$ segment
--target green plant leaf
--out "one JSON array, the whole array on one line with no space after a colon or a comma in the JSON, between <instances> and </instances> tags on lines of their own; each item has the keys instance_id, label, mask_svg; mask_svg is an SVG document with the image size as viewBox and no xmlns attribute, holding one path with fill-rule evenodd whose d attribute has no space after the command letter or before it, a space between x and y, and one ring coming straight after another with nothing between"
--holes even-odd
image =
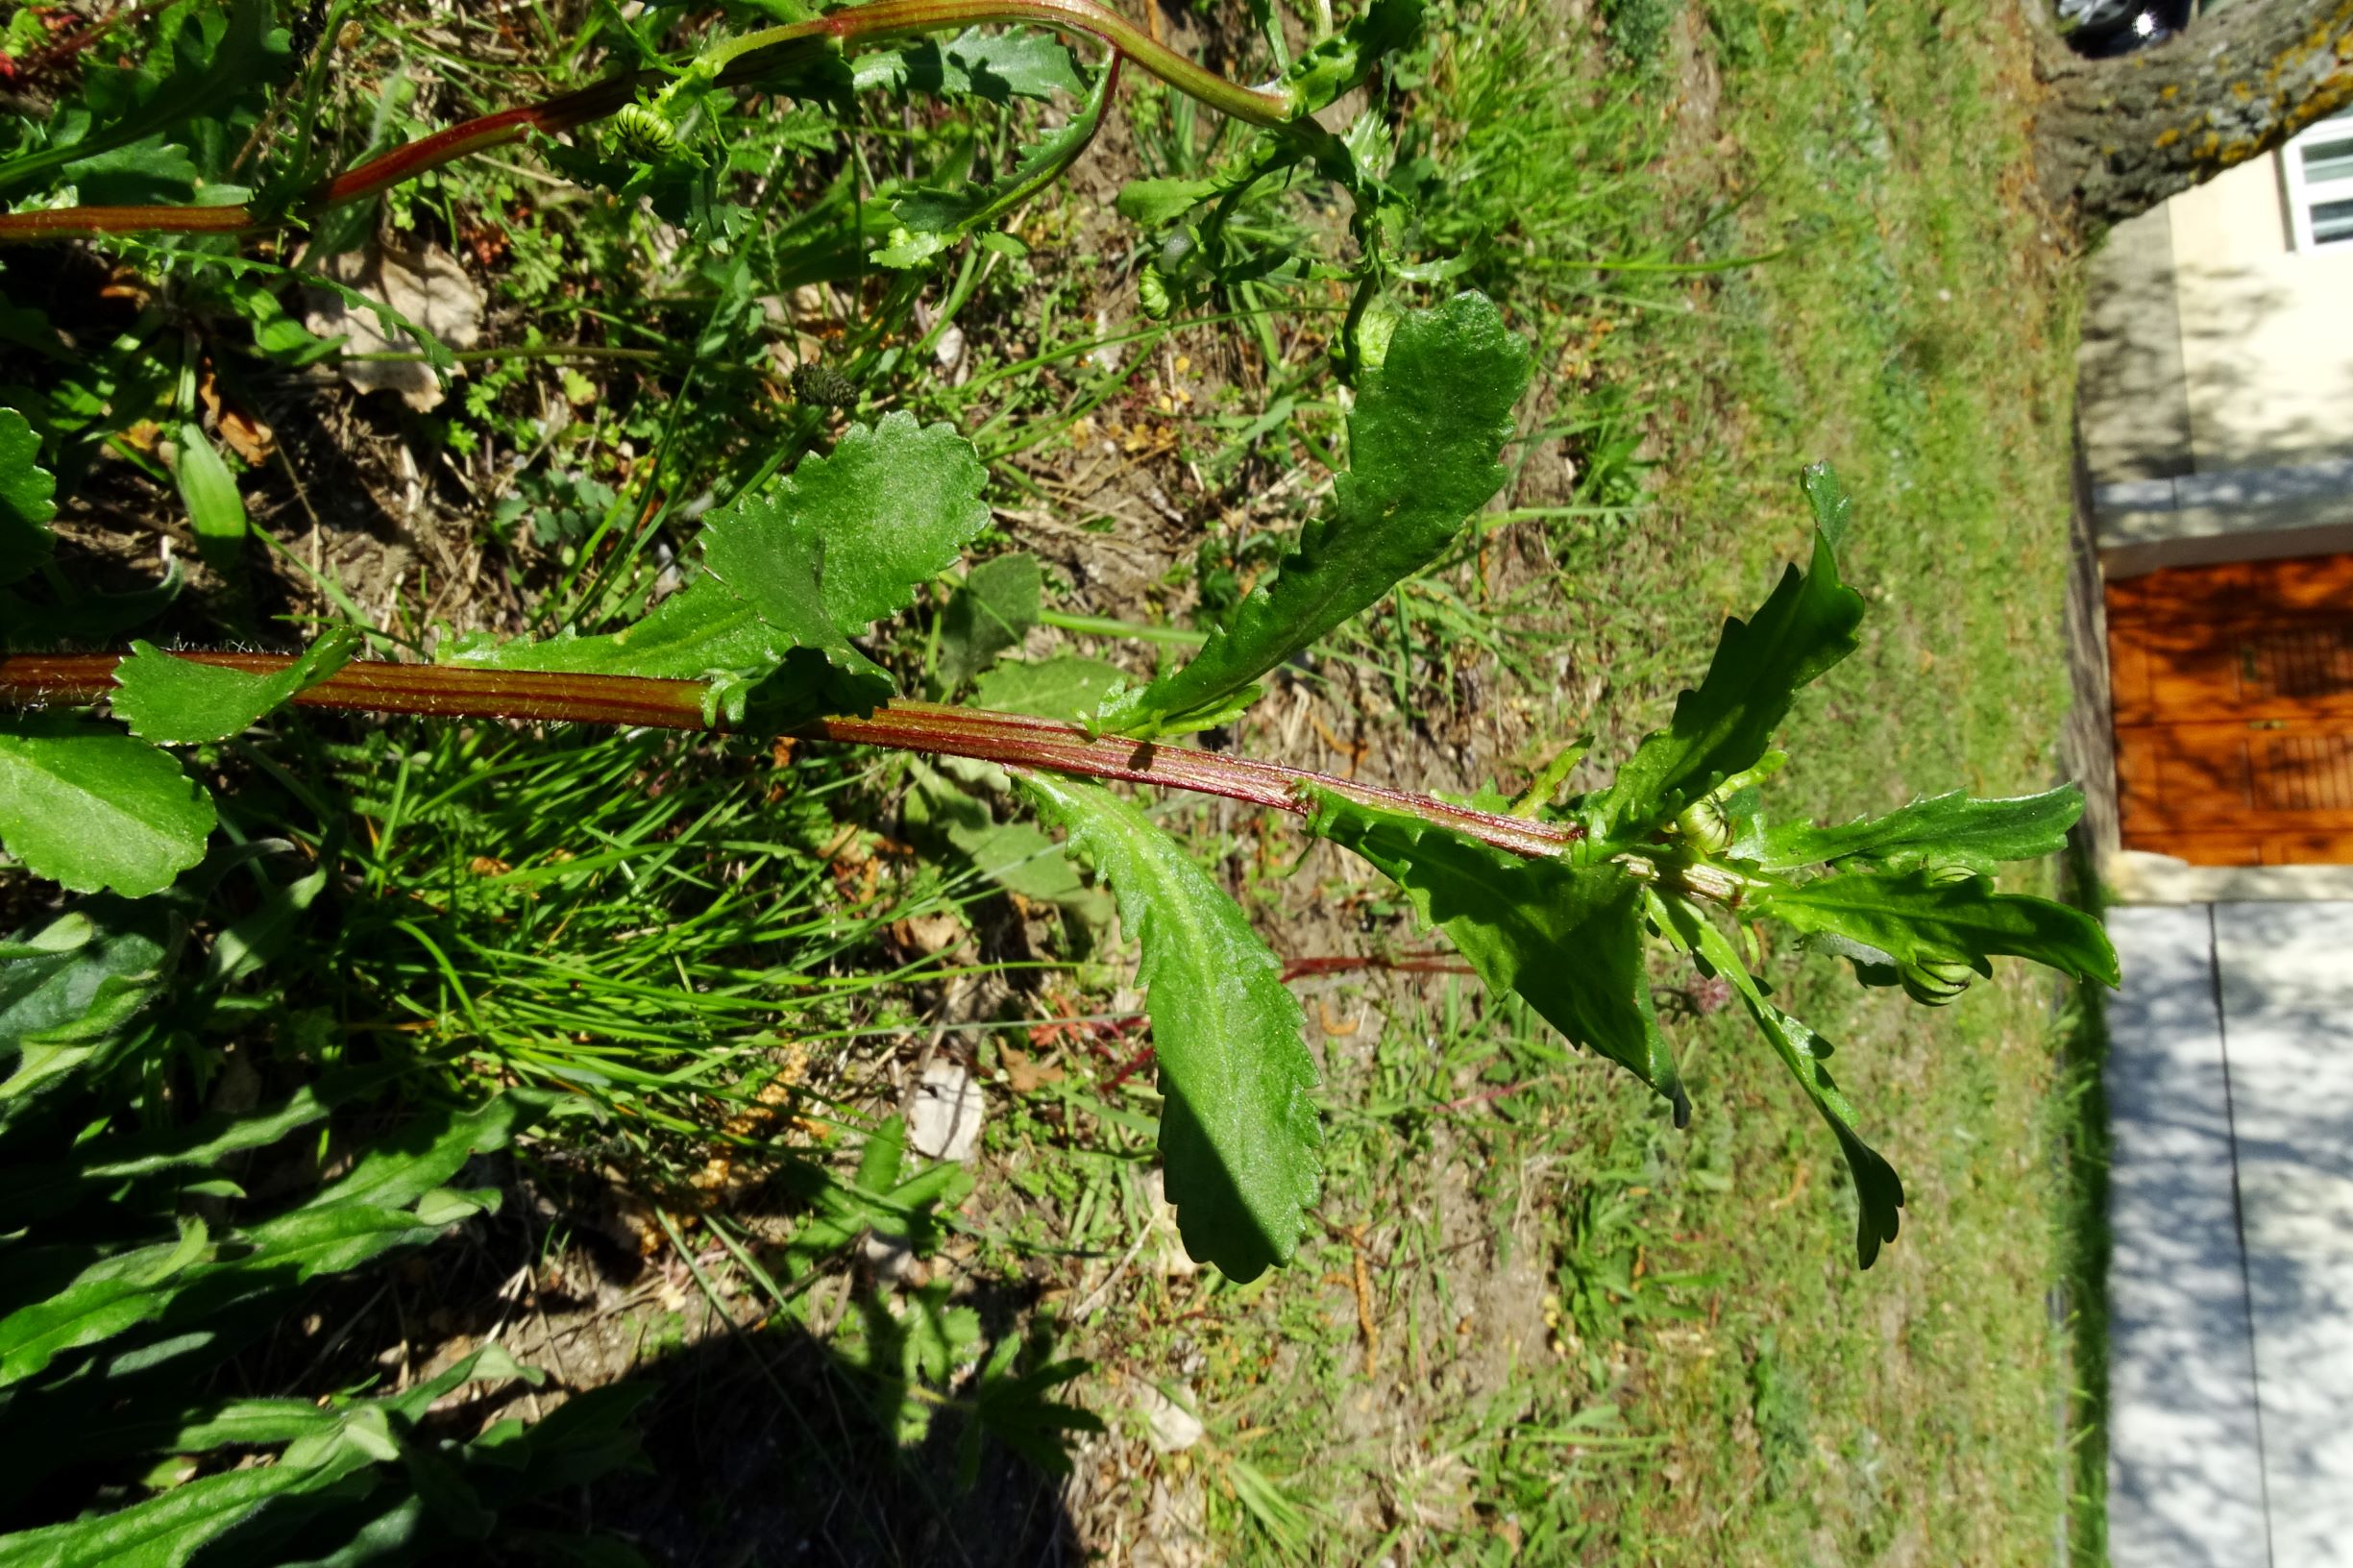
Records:
<instances>
[{"instance_id":1,"label":"green plant leaf","mask_svg":"<svg viewBox=\"0 0 2353 1568\"><path fill-rule=\"evenodd\" d=\"M1059 90L1077 96L1086 91L1068 49L1051 34L1027 28L994 33L973 28L944 43L932 39L901 50L863 54L852 64L852 86L859 91L893 88L978 97L1002 105L1017 96L1043 100Z\"/></svg>"},{"instance_id":2,"label":"green plant leaf","mask_svg":"<svg viewBox=\"0 0 2353 1568\"><path fill-rule=\"evenodd\" d=\"M41 442L23 414L13 408L0 407L0 585L16 581L37 569L50 556L55 541L48 525L54 514L54 477L36 462Z\"/></svg>"},{"instance_id":3,"label":"green plant leaf","mask_svg":"<svg viewBox=\"0 0 2353 1568\"><path fill-rule=\"evenodd\" d=\"M1271 582L1255 587L1185 667L1140 690L1116 695L1106 702L1097 722L1102 729L1143 737L1220 723L1261 677L1378 600L1399 581L1434 561L1457 536L1467 517L1493 497L1507 476L1497 460L1529 373L1529 351L1484 296L1464 292L1434 309L1409 311L1398 325L1384 365L1365 374L1349 420L1350 468L1336 478L1333 497L1322 515L1309 523Z\"/></svg>"},{"instance_id":4,"label":"green plant leaf","mask_svg":"<svg viewBox=\"0 0 2353 1568\"><path fill-rule=\"evenodd\" d=\"M1302 1008L1282 982L1280 965L1233 901L1189 856L1134 806L1100 786L1037 774L1022 780L1026 793L1067 830L1071 848L1088 854L1116 894L1124 924L1142 945L1140 978L1145 989L1164 1102L1159 1145L1187 1252L1243 1283L1290 1259L1320 1182L1320 1132L1312 1097L1317 1073L1304 1043Z\"/></svg>"},{"instance_id":5,"label":"green plant leaf","mask_svg":"<svg viewBox=\"0 0 2353 1568\"><path fill-rule=\"evenodd\" d=\"M17 1168L0 1196L0 1230L13 1230L76 1204L100 1197L127 1181L169 1170L208 1165L233 1153L265 1146L326 1116L336 1105L372 1090L399 1076L397 1065L337 1072L301 1089L275 1108L239 1113L217 1112L188 1124L121 1137L90 1139L78 1143L70 1159Z\"/></svg>"},{"instance_id":6,"label":"green plant leaf","mask_svg":"<svg viewBox=\"0 0 2353 1568\"><path fill-rule=\"evenodd\" d=\"M333 628L320 636L284 670L267 676L201 663L165 653L145 641L133 642L134 654L116 665L111 709L139 739L165 746L215 742L238 733L343 667L357 651L360 634L349 628Z\"/></svg>"},{"instance_id":7,"label":"green plant leaf","mask_svg":"<svg viewBox=\"0 0 2353 1568\"><path fill-rule=\"evenodd\" d=\"M61 172L61 179L74 184L83 205L186 204L193 199L201 182L200 171L186 149L153 136L68 163Z\"/></svg>"},{"instance_id":8,"label":"green plant leaf","mask_svg":"<svg viewBox=\"0 0 2353 1568\"><path fill-rule=\"evenodd\" d=\"M1818 523L1810 571L1790 567L1765 603L1750 621L1728 620L1702 685L1679 694L1669 728L1647 736L1595 807L1595 854L1643 837L1726 780L1758 763L1792 704L1796 691L1854 651L1863 599L1840 580L1837 554L1851 503L1826 463L1807 468L1804 481Z\"/></svg>"},{"instance_id":9,"label":"green plant leaf","mask_svg":"<svg viewBox=\"0 0 2353 1568\"><path fill-rule=\"evenodd\" d=\"M203 1547L239 1526L274 1502L302 1495L355 1490L347 1483L372 1461L364 1453L349 1449L329 1463L313 1467L261 1466L200 1478L130 1507L0 1538L0 1568L183 1568Z\"/></svg>"},{"instance_id":10,"label":"green plant leaf","mask_svg":"<svg viewBox=\"0 0 2353 1568\"><path fill-rule=\"evenodd\" d=\"M216 818L210 796L184 773L176 760L146 743L77 718L36 716L0 723L0 843L32 871L78 893L109 889L131 897L156 893L200 860Z\"/></svg>"},{"instance_id":11,"label":"green plant leaf","mask_svg":"<svg viewBox=\"0 0 2353 1568\"><path fill-rule=\"evenodd\" d=\"M159 1315L176 1293L175 1277L185 1278L209 1250L210 1238L201 1219L183 1218L180 1238L110 1256L86 1267L63 1289L0 1316L0 1387L15 1384L42 1370L59 1355L110 1336Z\"/></svg>"},{"instance_id":12,"label":"green plant leaf","mask_svg":"<svg viewBox=\"0 0 2353 1568\"><path fill-rule=\"evenodd\" d=\"M1102 703L1107 694L1126 678L1126 673L1114 664L1086 656L1065 654L1039 661L1002 663L981 676L974 687L974 702L981 707L1076 723Z\"/></svg>"},{"instance_id":13,"label":"green plant leaf","mask_svg":"<svg viewBox=\"0 0 2353 1568\"><path fill-rule=\"evenodd\" d=\"M1871 1268L1881 1245L1897 1239L1904 1199L1901 1182L1891 1165L1858 1136L1856 1112L1824 1065L1833 1049L1802 1022L1783 1013L1767 1000L1760 983L1740 959L1729 939L1688 900L1653 894L1650 903L1657 928L1694 959L1703 973L1723 978L1731 985L1757 1026L1836 1136L1853 1177L1858 1204L1856 1248L1858 1267Z\"/></svg>"},{"instance_id":14,"label":"green plant leaf","mask_svg":"<svg viewBox=\"0 0 2353 1568\"><path fill-rule=\"evenodd\" d=\"M763 649L763 658L780 665L795 648L816 650L837 671L860 686L873 688L878 701L894 688L889 675L851 646L826 605L820 579L824 541L815 533L745 507L715 521L704 532L705 559L712 575L755 617L759 627L771 636Z\"/></svg>"},{"instance_id":15,"label":"green plant leaf","mask_svg":"<svg viewBox=\"0 0 2353 1568\"><path fill-rule=\"evenodd\" d=\"M951 695L989 668L1005 651L1016 647L1039 622L1042 600L1042 576L1036 557L1025 551L997 556L971 569L943 613L935 679L940 694Z\"/></svg>"},{"instance_id":16,"label":"green plant leaf","mask_svg":"<svg viewBox=\"0 0 2353 1568\"><path fill-rule=\"evenodd\" d=\"M233 475L199 427L191 423L182 426L176 441L175 479L189 515L200 556L216 572L228 577L240 569L248 527L247 514Z\"/></svg>"},{"instance_id":17,"label":"green plant leaf","mask_svg":"<svg viewBox=\"0 0 2353 1568\"><path fill-rule=\"evenodd\" d=\"M1893 870L1955 866L1985 873L2003 862L2039 859L2063 849L2067 833L2083 810L2083 796L2074 786L2064 786L2035 796L1979 800L1957 792L1919 800L1881 817L1826 828L1801 824L1767 829L1732 850L1770 870L1786 870L1823 863L1849 862Z\"/></svg>"},{"instance_id":18,"label":"green plant leaf","mask_svg":"<svg viewBox=\"0 0 2353 1568\"><path fill-rule=\"evenodd\" d=\"M2114 988L2120 979L2115 952L2099 923L2082 912L2042 897L1998 893L1989 878L1915 870L1901 872L1852 871L1825 876L1759 895L1749 908L1752 917L1776 919L1802 933L1826 935L1881 954L1898 966L1958 962L1990 975L1992 955L2022 956L2078 979L2093 979Z\"/></svg>"},{"instance_id":19,"label":"green plant leaf","mask_svg":"<svg viewBox=\"0 0 2353 1568\"><path fill-rule=\"evenodd\" d=\"M184 575L179 559L168 562L164 576L151 587L115 594L85 593L75 604L30 605L13 595L0 590L0 647L22 650L51 649L61 644L107 645L118 642L121 634L151 620L170 606L184 586Z\"/></svg>"},{"instance_id":20,"label":"green plant leaf","mask_svg":"<svg viewBox=\"0 0 2353 1568\"><path fill-rule=\"evenodd\" d=\"M837 626L852 634L912 603L918 586L955 564L963 548L988 525L989 510L979 498L988 474L973 448L944 422L924 427L904 410L886 415L875 427L851 426L828 456L807 458L770 500L771 514L794 527L811 530L822 543L822 601ZM751 525L748 514L732 527Z\"/></svg>"},{"instance_id":21,"label":"green plant leaf","mask_svg":"<svg viewBox=\"0 0 2353 1568\"><path fill-rule=\"evenodd\" d=\"M622 674L713 681L708 706L740 721L753 686L782 672L786 692L759 689L773 717L792 707L870 708L891 695L891 679L846 640L911 602L919 585L947 568L989 520L979 495L987 474L972 448L944 423L925 428L902 410L870 427L852 426L829 456L805 458L793 476L766 493L742 495L713 515L701 534L708 574L628 627L605 636L564 635L542 642L477 643L453 650L452 661L498 668ZM834 677L824 682L786 666L803 649L830 663Z\"/></svg>"},{"instance_id":22,"label":"green plant leaf","mask_svg":"<svg viewBox=\"0 0 2353 1568\"><path fill-rule=\"evenodd\" d=\"M1129 181L1121 189L1115 205L1121 217L1144 227L1155 227L1180 216L1220 189L1217 182L1211 180L1165 178Z\"/></svg>"},{"instance_id":23,"label":"green plant leaf","mask_svg":"<svg viewBox=\"0 0 2353 1568\"><path fill-rule=\"evenodd\" d=\"M175 961L185 929L161 903L102 897L83 901L31 937L0 945L0 1058L15 1057L14 1068L0 1085L0 1135L37 1121L42 1095L73 1081L94 1062L103 1063L138 1015L159 994Z\"/></svg>"},{"instance_id":24,"label":"green plant leaf","mask_svg":"<svg viewBox=\"0 0 2353 1568\"><path fill-rule=\"evenodd\" d=\"M1425 922L1443 930L1493 991L1517 994L1574 1043L1615 1061L1672 1104L1677 1126L1688 1124L1690 1109L1673 1052L1658 1029L1642 952L1643 887L1625 868L1612 864L1579 867L1560 861L1525 859L1460 837L1413 817L1370 807L1325 791L1312 790L1309 829L1364 857L1406 892Z\"/></svg>"},{"instance_id":25,"label":"green plant leaf","mask_svg":"<svg viewBox=\"0 0 2353 1568\"><path fill-rule=\"evenodd\" d=\"M893 216L908 238L873 255L872 259L887 266L914 266L962 236L997 222L1058 180L1093 140L1117 73L1105 68L1078 111L1061 128L1037 142L1023 144L1013 168L994 181L946 190L919 186L897 192L893 201Z\"/></svg>"},{"instance_id":26,"label":"green plant leaf","mask_svg":"<svg viewBox=\"0 0 2353 1568\"><path fill-rule=\"evenodd\" d=\"M1065 1434L1105 1431L1102 1420L1085 1409L1055 1400L1051 1394L1092 1370L1092 1362L1075 1359L1057 1361L1017 1376L1012 1368L1023 1343L1010 1336L1001 1341L983 1366L974 1400L973 1420L959 1450L959 1480L968 1489L977 1478L979 1459L978 1436L985 1433L1049 1475L1068 1475L1073 1467Z\"/></svg>"}]
</instances>

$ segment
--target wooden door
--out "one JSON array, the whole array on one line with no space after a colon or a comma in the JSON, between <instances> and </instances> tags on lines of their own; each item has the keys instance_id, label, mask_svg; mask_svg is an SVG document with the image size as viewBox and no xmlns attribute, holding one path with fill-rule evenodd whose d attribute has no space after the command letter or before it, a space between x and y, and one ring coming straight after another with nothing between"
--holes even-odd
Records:
<instances>
[{"instance_id":1,"label":"wooden door","mask_svg":"<svg viewBox=\"0 0 2353 1568\"><path fill-rule=\"evenodd\" d=\"M2353 863L2353 552L2171 569L2111 582L2106 587L2122 845L2209 865Z\"/></svg>"}]
</instances>

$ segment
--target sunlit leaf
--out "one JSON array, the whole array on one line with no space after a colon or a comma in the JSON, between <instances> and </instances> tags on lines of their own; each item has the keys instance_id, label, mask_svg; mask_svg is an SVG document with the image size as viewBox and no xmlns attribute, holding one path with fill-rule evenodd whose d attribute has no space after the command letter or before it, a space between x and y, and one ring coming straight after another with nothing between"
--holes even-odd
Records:
<instances>
[{"instance_id":1,"label":"sunlit leaf","mask_svg":"<svg viewBox=\"0 0 2353 1568\"><path fill-rule=\"evenodd\" d=\"M2116 986L2120 979L2115 952L2098 921L2080 911L2038 896L1998 893L1988 878L1914 870L1900 872L1853 871L1826 876L1760 894L1750 908L1754 917L1775 919L1802 932L1827 934L1887 956L1898 966L1958 962L1988 975L1992 955L2022 956L2076 978Z\"/></svg>"},{"instance_id":2,"label":"sunlit leaf","mask_svg":"<svg viewBox=\"0 0 2353 1568\"><path fill-rule=\"evenodd\" d=\"M183 772L178 762L155 747L86 720L41 715L0 723L0 844L34 872L80 893L108 889L133 897L157 892L200 860L216 818L210 796Z\"/></svg>"},{"instance_id":3,"label":"sunlit leaf","mask_svg":"<svg viewBox=\"0 0 2353 1568\"><path fill-rule=\"evenodd\" d=\"M1332 502L1306 528L1271 582L1255 587L1189 662L1174 674L1107 701L1097 722L1103 729L1140 736L1200 727L1222 721L1263 675L1368 607L1405 577L1430 564L1454 541L1467 517L1496 494L1507 475L1497 461L1529 373L1529 351L1484 296L1465 292L1435 308L1409 312L1398 325L1384 364L1364 376L1349 419L1349 469L1336 478Z\"/></svg>"},{"instance_id":4,"label":"sunlit leaf","mask_svg":"<svg viewBox=\"0 0 2353 1568\"><path fill-rule=\"evenodd\" d=\"M173 656L145 642L134 642L134 654L117 665L111 708L136 737L159 744L181 745L217 741L237 734L300 693L333 674L353 657L360 644L357 632L338 627L320 636L282 672L260 675Z\"/></svg>"},{"instance_id":5,"label":"sunlit leaf","mask_svg":"<svg viewBox=\"0 0 2353 1568\"><path fill-rule=\"evenodd\" d=\"M1623 867L1611 863L1581 868L1561 861L1526 859L1456 835L1423 821L1316 790L1309 828L1365 858L1405 891L1425 921L1445 931L1491 990L1517 994L1576 1044L1614 1060L1673 1104L1677 1125L1687 1123L1690 1111L1673 1051L1659 1032L1642 953L1643 886Z\"/></svg>"},{"instance_id":6,"label":"sunlit leaf","mask_svg":"<svg viewBox=\"0 0 2353 1568\"><path fill-rule=\"evenodd\" d=\"M1691 903L1679 897L1654 896L1650 902L1660 930L1698 961L1703 972L1729 982L1759 1029L1835 1134L1854 1179L1858 1207L1856 1247L1859 1267L1871 1268L1882 1244L1897 1239L1904 1198L1901 1183L1891 1165L1858 1136L1856 1112L1824 1066L1832 1049L1806 1025L1775 1007L1738 955L1729 939Z\"/></svg>"},{"instance_id":7,"label":"sunlit leaf","mask_svg":"<svg viewBox=\"0 0 2353 1568\"><path fill-rule=\"evenodd\" d=\"M1142 945L1139 978L1145 989L1164 1104L1159 1142L1167 1187L1188 1253L1244 1282L1290 1260L1320 1182L1320 1132L1313 1099L1316 1072L1304 1043L1302 1008L1282 982L1281 966L1234 902L1189 855L1133 805L1097 785L1038 774L1023 781L1032 797L1068 831L1070 847L1089 856L1117 896L1124 926Z\"/></svg>"},{"instance_id":8,"label":"sunlit leaf","mask_svg":"<svg viewBox=\"0 0 2353 1568\"><path fill-rule=\"evenodd\" d=\"M2035 796L1981 800L1957 792L1919 800L1884 816L1826 828L1800 824L1771 828L1733 850L1774 871L1825 863L1850 861L1892 870L1952 866L1987 872L2002 862L2038 859L2060 851L2084 804L2080 791L2072 786L2064 786Z\"/></svg>"},{"instance_id":9,"label":"sunlit leaf","mask_svg":"<svg viewBox=\"0 0 2353 1568\"><path fill-rule=\"evenodd\" d=\"M1864 606L1861 596L1841 581L1837 555L1850 503L1828 465L1814 465L1804 475L1818 523L1810 570L1790 567L1765 603L1749 621L1728 621L1703 684L1679 696L1669 728L1647 736L1593 809L1600 839L1616 844L1641 838L1730 777L1757 764L1788 712L1797 691L1853 651Z\"/></svg>"}]
</instances>

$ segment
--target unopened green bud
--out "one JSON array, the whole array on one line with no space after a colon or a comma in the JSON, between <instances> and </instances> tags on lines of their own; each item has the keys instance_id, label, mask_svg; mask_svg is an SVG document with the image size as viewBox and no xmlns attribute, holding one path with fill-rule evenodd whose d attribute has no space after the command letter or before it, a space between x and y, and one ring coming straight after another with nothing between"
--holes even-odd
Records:
<instances>
[{"instance_id":1,"label":"unopened green bud","mask_svg":"<svg viewBox=\"0 0 2353 1568\"><path fill-rule=\"evenodd\" d=\"M1684 839L1704 853L1718 853L1729 847L1734 839L1734 829L1722 798L1711 795L1687 806L1676 820L1676 828Z\"/></svg>"},{"instance_id":2,"label":"unopened green bud","mask_svg":"<svg viewBox=\"0 0 2353 1568\"><path fill-rule=\"evenodd\" d=\"M1976 973L1967 962L1956 960L1925 960L1900 968L1900 985L1914 1001L1926 1006L1944 1006L1961 996Z\"/></svg>"},{"instance_id":3,"label":"unopened green bud","mask_svg":"<svg viewBox=\"0 0 2353 1568\"><path fill-rule=\"evenodd\" d=\"M1138 286L1140 306L1145 315L1154 320L1165 320L1171 312L1172 301L1165 281L1156 261L1146 261L1138 272Z\"/></svg>"}]
</instances>

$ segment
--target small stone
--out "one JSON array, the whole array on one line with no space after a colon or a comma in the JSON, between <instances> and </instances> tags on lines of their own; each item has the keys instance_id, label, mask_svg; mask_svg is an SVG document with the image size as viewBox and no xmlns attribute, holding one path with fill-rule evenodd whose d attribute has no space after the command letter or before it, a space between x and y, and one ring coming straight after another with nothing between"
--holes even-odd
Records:
<instances>
[{"instance_id":1,"label":"small stone","mask_svg":"<svg viewBox=\"0 0 2353 1568\"><path fill-rule=\"evenodd\" d=\"M1156 1453L1165 1455L1179 1454L1196 1444L1205 1433L1204 1424L1184 1406L1156 1386L1148 1384L1140 1388L1135 1407L1145 1420L1147 1440ZM1189 1386L1179 1384L1176 1390L1189 1402L1192 1397Z\"/></svg>"}]
</instances>

